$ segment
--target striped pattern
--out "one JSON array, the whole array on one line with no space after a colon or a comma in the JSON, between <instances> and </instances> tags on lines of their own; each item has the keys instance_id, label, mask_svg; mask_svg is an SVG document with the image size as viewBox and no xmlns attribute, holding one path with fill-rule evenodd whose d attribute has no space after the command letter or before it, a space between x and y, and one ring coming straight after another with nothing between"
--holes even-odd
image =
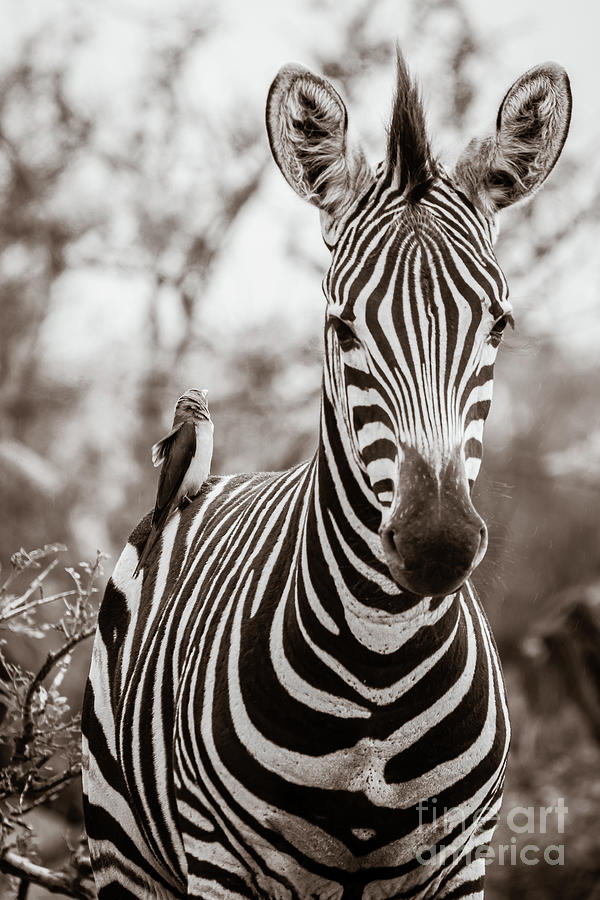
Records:
<instances>
[{"instance_id":1,"label":"striped pattern","mask_svg":"<svg viewBox=\"0 0 600 900\"><path fill-rule=\"evenodd\" d=\"M352 436L380 502L390 505L393 495L398 449L406 445L414 447L439 471L457 451L464 452L466 471L471 486L478 474L481 458L483 424L491 403L493 364L498 344L489 339L494 322L510 312L506 282L492 252L493 227L464 202L446 179L439 179L415 212L384 177L363 200L361 211L338 244L326 282L330 320L350 320L363 345L344 359L344 374L334 347L329 345L327 358L332 364L327 373L330 390L338 394L344 384L347 393L338 405L348 413L343 428Z\"/></svg>"},{"instance_id":2,"label":"striped pattern","mask_svg":"<svg viewBox=\"0 0 600 900\"><path fill-rule=\"evenodd\" d=\"M387 160L372 174L360 152L346 148L344 102L328 83L295 65L282 69L268 96L267 123L275 159L292 186L321 208L324 235L331 244L332 261L324 283L327 302L324 369L319 440L314 459L283 473L209 478L192 504L170 517L138 580L131 579L151 524L148 516L134 531L108 585L100 615L83 715L85 815L99 897L106 898L272 898L278 900L361 900L483 898L484 858L500 805L509 741L508 716L498 655L484 614L467 576L485 551L485 532L468 496L480 465L483 424L490 406L494 357L510 315L506 284L493 252L494 223L480 211L491 206L467 197L460 184L512 186L484 167L518 149L514 135L526 135L529 161L536 136L518 120L521 99L528 116L535 100L551 151L537 150L532 191L554 164L568 125L568 79L557 66L540 67L516 82L500 110L495 155L475 149L476 170L468 180L468 155L460 161L463 182L454 181L431 158L417 95L401 62ZM403 588L410 545L425 558L423 579L451 578L431 555L444 539L447 553L463 551L452 535L459 526L476 536L463 555L461 587L427 596ZM563 102L543 105L542 82Z\"/></svg>"},{"instance_id":3,"label":"striped pattern","mask_svg":"<svg viewBox=\"0 0 600 900\"><path fill-rule=\"evenodd\" d=\"M342 897L444 896L442 884L469 883L467 896L479 889L484 867L467 856L488 839L499 803L508 740L506 708L499 665L489 628L470 585L458 596L398 609L398 590L369 546L370 532L343 494L334 503L335 483L345 473L328 469L323 451L317 460L279 475L210 479L194 506L170 520L159 557L141 592L131 577L144 528L135 532L110 581L102 607L84 716L86 737L95 754L87 759L86 816L100 897ZM420 864L414 854L439 844L433 863Z\"/></svg>"}]
</instances>

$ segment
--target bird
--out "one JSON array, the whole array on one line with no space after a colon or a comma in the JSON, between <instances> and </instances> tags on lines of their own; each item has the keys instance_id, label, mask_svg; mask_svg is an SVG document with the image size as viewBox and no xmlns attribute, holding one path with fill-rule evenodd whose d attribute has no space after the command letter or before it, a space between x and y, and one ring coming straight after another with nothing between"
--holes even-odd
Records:
<instances>
[{"instance_id":1,"label":"bird","mask_svg":"<svg viewBox=\"0 0 600 900\"><path fill-rule=\"evenodd\" d=\"M212 457L214 428L206 400L207 390L189 389L177 400L171 431L152 446L152 460L155 467L162 465L150 532L147 538L133 576L137 577L169 516L177 507L184 508L198 492L209 474Z\"/></svg>"}]
</instances>

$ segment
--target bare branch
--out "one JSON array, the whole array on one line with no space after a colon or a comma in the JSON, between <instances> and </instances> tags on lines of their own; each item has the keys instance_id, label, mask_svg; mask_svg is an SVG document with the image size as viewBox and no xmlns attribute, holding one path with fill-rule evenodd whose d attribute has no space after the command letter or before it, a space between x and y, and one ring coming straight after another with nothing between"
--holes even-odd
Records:
<instances>
[{"instance_id":1,"label":"bare branch","mask_svg":"<svg viewBox=\"0 0 600 900\"><path fill-rule=\"evenodd\" d=\"M57 593L48 597L38 598L25 605L12 608L12 607L0 616L0 623L6 622L12 618L22 615L32 610L57 600L73 596L77 596L77 590L70 590ZM19 596L18 600L21 601L23 598Z\"/></svg>"},{"instance_id":2,"label":"bare branch","mask_svg":"<svg viewBox=\"0 0 600 900\"><path fill-rule=\"evenodd\" d=\"M56 543L54 544L47 544L43 548L30 551L25 551L23 548L12 555L11 560L12 570L0 587L0 599L6 594L8 588L17 577L29 568L39 568L39 560L58 552L64 552L66 549L65 545Z\"/></svg>"},{"instance_id":3,"label":"bare branch","mask_svg":"<svg viewBox=\"0 0 600 900\"><path fill-rule=\"evenodd\" d=\"M0 858L0 871L8 875L23 879L40 886L52 893L62 894L83 900L94 900L95 894L88 888L80 882L79 875L72 876L64 872L56 872L34 863L12 850L6 850Z\"/></svg>"},{"instance_id":4,"label":"bare branch","mask_svg":"<svg viewBox=\"0 0 600 900\"><path fill-rule=\"evenodd\" d=\"M58 560L55 559L51 561L47 567L35 578L32 581L26 592L19 598L18 597L19 602L26 602L33 593L42 585L44 580L49 574L58 564Z\"/></svg>"},{"instance_id":5,"label":"bare branch","mask_svg":"<svg viewBox=\"0 0 600 900\"><path fill-rule=\"evenodd\" d=\"M73 779L81 774L81 763L71 767L65 772L43 785L37 788L27 787L27 797L34 795L34 799L30 800L28 804L20 804L19 815L24 815L40 805L42 805L54 797L58 789L63 787Z\"/></svg>"},{"instance_id":6,"label":"bare branch","mask_svg":"<svg viewBox=\"0 0 600 900\"><path fill-rule=\"evenodd\" d=\"M62 646L58 650L49 652L44 663L32 681L27 692L23 708L23 728L20 736L15 743L15 751L13 755L13 762L21 761L26 759L25 750L34 737L34 724L32 714L32 703L36 692L44 680L58 661L68 655L77 644L94 634L96 626L91 626L80 633L73 636Z\"/></svg>"}]
</instances>

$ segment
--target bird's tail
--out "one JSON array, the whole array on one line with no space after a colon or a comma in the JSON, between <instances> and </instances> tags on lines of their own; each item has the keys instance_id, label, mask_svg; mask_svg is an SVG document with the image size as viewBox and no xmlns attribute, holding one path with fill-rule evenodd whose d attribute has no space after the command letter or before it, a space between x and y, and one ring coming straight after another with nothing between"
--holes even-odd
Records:
<instances>
[{"instance_id":1,"label":"bird's tail","mask_svg":"<svg viewBox=\"0 0 600 900\"><path fill-rule=\"evenodd\" d=\"M149 554L156 542L160 530L153 524L145 543L136 567L133 574L133 579L137 578L147 559Z\"/></svg>"}]
</instances>

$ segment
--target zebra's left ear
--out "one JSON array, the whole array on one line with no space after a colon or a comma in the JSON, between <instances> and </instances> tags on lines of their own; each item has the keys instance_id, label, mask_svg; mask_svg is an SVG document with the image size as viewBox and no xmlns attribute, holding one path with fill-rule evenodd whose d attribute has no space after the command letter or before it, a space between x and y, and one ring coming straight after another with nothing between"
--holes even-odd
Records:
<instances>
[{"instance_id":1,"label":"zebra's left ear","mask_svg":"<svg viewBox=\"0 0 600 900\"><path fill-rule=\"evenodd\" d=\"M482 140L472 140L459 159L453 177L475 204L490 218L498 211L533 194L549 175L561 152L569 130L572 103L569 79L564 69L554 62L548 62L529 70L514 83L505 96L498 112L495 135Z\"/></svg>"},{"instance_id":2,"label":"zebra's left ear","mask_svg":"<svg viewBox=\"0 0 600 900\"><path fill-rule=\"evenodd\" d=\"M289 64L280 69L270 88L266 109L266 121L269 140L274 159L288 182L299 195L319 208L324 239L329 246L335 243L340 220L354 202L375 178L360 148L348 146L347 137L347 111L342 98L328 81L295 64Z\"/></svg>"}]
</instances>

